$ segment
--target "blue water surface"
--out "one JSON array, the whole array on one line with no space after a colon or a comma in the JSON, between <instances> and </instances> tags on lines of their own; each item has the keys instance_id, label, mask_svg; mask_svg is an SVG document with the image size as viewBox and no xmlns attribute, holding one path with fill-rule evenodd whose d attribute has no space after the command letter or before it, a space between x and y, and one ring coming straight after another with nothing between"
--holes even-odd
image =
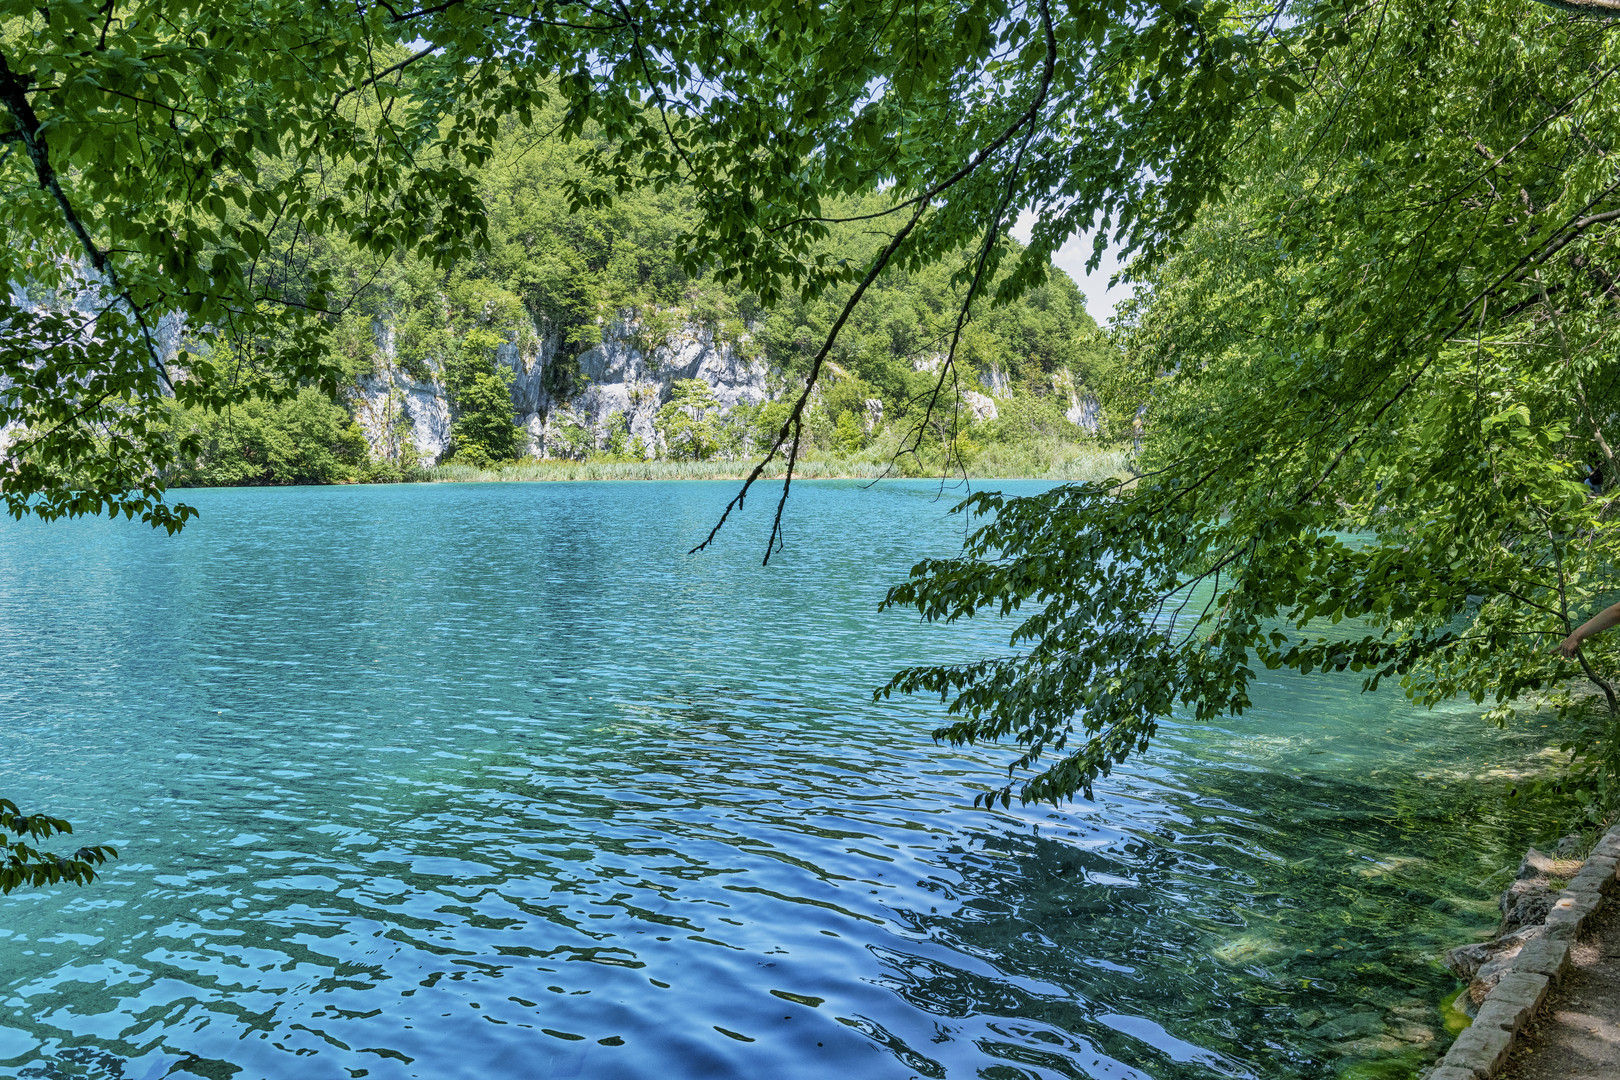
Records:
<instances>
[{"instance_id":1,"label":"blue water surface","mask_svg":"<svg viewBox=\"0 0 1620 1080\"><path fill-rule=\"evenodd\" d=\"M986 813L968 805L1008 758L1004 749L936 746L937 701L872 701L871 690L901 666L1005 651L1008 625L926 626L877 602L918 558L958 548L963 526L929 483L800 483L790 503L786 550L761 568L767 504L732 520L715 551L690 557L733 485L623 482L220 490L185 493L203 515L173 539L127 521L0 524L0 793L74 821L77 841L115 843L123 856L90 888L22 891L0 901L0 1074L33 1077L872 1077L1313 1078L1357 1071L1403 1076L1444 1048L1438 1001L1454 984L1435 958L1490 927L1492 877L1524 841L1555 829L1564 806L1501 807L1509 778L1535 766L1545 730L1492 731L1466 710L1427 713L1348 678L1265 676L1253 714L1218 727L1177 727L1085 804Z\"/></svg>"}]
</instances>

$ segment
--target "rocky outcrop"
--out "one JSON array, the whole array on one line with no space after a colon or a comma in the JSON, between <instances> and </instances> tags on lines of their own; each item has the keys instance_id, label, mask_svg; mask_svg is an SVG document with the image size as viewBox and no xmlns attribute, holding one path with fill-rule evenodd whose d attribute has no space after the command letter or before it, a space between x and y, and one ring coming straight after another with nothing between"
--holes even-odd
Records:
<instances>
[{"instance_id":1,"label":"rocky outcrop","mask_svg":"<svg viewBox=\"0 0 1620 1080\"><path fill-rule=\"evenodd\" d=\"M407 463L413 456L418 464L429 465L435 463L449 446L451 413L443 385L436 380L418 380L399 368L390 366L379 372L359 378L351 403L357 423L365 436L374 458Z\"/></svg>"},{"instance_id":2,"label":"rocky outcrop","mask_svg":"<svg viewBox=\"0 0 1620 1080\"><path fill-rule=\"evenodd\" d=\"M1069 407L1064 414L1069 421L1092 435L1096 435L1101 425L1101 407L1097 399L1089 395L1083 397L1071 395Z\"/></svg>"},{"instance_id":3,"label":"rocky outcrop","mask_svg":"<svg viewBox=\"0 0 1620 1080\"><path fill-rule=\"evenodd\" d=\"M688 325L645 353L638 347L632 327L619 324L606 334L601 344L577 356L577 383L574 394L553 406L576 425L604 435L619 413L633 438L639 438L648 449L659 444L655 421L658 410L670 399L672 386L678 380L701 379L713 389L723 412L741 405L760 405L770 398L764 362L748 357L735 344L717 341L709 330ZM545 447L548 434L548 401L537 398L528 412L529 401L519 401L519 420L529 429L538 447Z\"/></svg>"},{"instance_id":4,"label":"rocky outcrop","mask_svg":"<svg viewBox=\"0 0 1620 1080\"><path fill-rule=\"evenodd\" d=\"M1453 949L1445 955L1445 964L1459 979L1469 983L1468 992L1457 1000L1458 1008L1471 1015L1506 974L1512 970L1513 962L1527 944L1541 936L1543 927L1534 924L1487 941Z\"/></svg>"},{"instance_id":5,"label":"rocky outcrop","mask_svg":"<svg viewBox=\"0 0 1620 1080\"><path fill-rule=\"evenodd\" d=\"M1069 371L1061 370L1052 377L1053 388L1060 400L1067 399L1068 405L1065 411L1065 417L1088 434L1095 436L1101 428L1102 414L1100 402L1091 394L1077 388Z\"/></svg>"},{"instance_id":6,"label":"rocky outcrop","mask_svg":"<svg viewBox=\"0 0 1620 1080\"><path fill-rule=\"evenodd\" d=\"M869 434L873 434L882 426L884 414L882 400L874 398L869 398L864 400L865 415L863 421L864 430Z\"/></svg>"},{"instance_id":7,"label":"rocky outcrop","mask_svg":"<svg viewBox=\"0 0 1620 1080\"><path fill-rule=\"evenodd\" d=\"M1102 410L1099 400L1088 391L1077 386L1070 371L1060 370L1052 374L1052 387L1060 402L1067 402L1064 412L1065 418L1090 436L1098 435L1102 424ZM977 372L977 382L984 392L965 390L961 394L963 404L979 422L1000 418L996 398L1006 399L1014 392L1009 374L993 364ZM944 354L932 353L915 358L912 363L913 369L920 372L937 372L944 363Z\"/></svg>"},{"instance_id":8,"label":"rocky outcrop","mask_svg":"<svg viewBox=\"0 0 1620 1080\"><path fill-rule=\"evenodd\" d=\"M1007 373L993 364L979 372L978 381L993 397L1007 397L1011 395L1012 391L1011 381Z\"/></svg>"},{"instance_id":9,"label":"rocky outcrop","mask_svg":"<svg viewBox=\"0 0 1620 1080\"><path fill-rule=\"evenodd\" d=\"M527 452L537 457L572 456L582 435L600 445L612 430L624 430L650 454L661 445L655 422L659 409L670 400L672 384L682 379L701 379L712 387L723 411L767 401L771 397L765 365L732 342L719 340L706 328L688 325L652 345L642 340L634 323L620 322L607 327L600 344L572 358L562 356L553 341L537 333L519 335L496 349L496 362L510 370L515 420L529 434ZM413 375L398 364L391 327L379 329L377 370L359 379L351 402L374 455L398 461L412 458L427 466L439 461L449 448L452 412L444 385L434 369Z\"/></svg>"},{"instance_id":10,"label":"rocky outcrop","mask_svg":"<svg viewBox=\"0 0 1620 1080\"><path fill-rule=\"evenodd\" d=\"M1493 939L1452 949L1444 957L1445 964L1460 979L1468 983L1467 993L1458 998L1458 1006L1472 1015L1504 977L1514 969L1515 962L1527 945L1545 936L1547 919L1567 878L1582 868L1579 860L1552 858L1531 847L1522 860L1514 882L1498 898L1503 921Z\"/></svg>"},{"instance_id":11,"label":"rocky outcrop","mask_svg":"<svg viewBox=\"0 0 1620 1080\"><path fill-rule=\"evenodd\" d=\"M979 421L991 421L999 418L999 411L994 399L984 394L973 391L963 391L961 396L963 404L970 410L974 418Z\"/></svg>"}]
</instances>

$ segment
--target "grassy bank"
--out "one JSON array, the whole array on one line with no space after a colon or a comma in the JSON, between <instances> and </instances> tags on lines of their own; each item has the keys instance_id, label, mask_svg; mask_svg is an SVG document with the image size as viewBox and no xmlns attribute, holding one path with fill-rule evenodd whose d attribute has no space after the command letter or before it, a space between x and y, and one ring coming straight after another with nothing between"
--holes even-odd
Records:
<instances>
[{"instance_id":1,"label":"grassy bank","mask_svg":"<svg viewBox=\"0 0 1620 1080\"><path fill-rule=\"evenodd\" d=\"M742 480L756 464L753 459L718 461L538 460L484 468L451 464L411 471L407 480L432 482L496 482L618 480ZM977 457L966 471L972 479L1036 479L1056 481L1095 481L1130 475L1128 451L1072 445L1055 454L1033 455L1019 448L994 446ZM794 477L805 479L875 479L884 477L939 475L915 467L909 460L892 466L887 458L867 455L819 458L797 462ZM772 462L762 474L767 478L781 479L785 469L782 462Z\"/></svg>"}]
</instances>

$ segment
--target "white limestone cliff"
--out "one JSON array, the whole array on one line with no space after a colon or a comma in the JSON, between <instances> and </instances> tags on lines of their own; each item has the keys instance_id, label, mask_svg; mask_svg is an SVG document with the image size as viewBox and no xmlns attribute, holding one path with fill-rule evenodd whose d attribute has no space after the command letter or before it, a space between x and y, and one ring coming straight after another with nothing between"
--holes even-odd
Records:
<instances>
[{"instance_id":1,"label":"white limestone cliff","mask_svg":"<svg viewBox=\"0 0 1620 1080\"><path fill-rule=\"evenodd\" d=\"M565 362L553 342L536 334L527 351L514 341L498 347L495 361L511 370L515 420L528 436L527 452L537 457L569 456L573 448L570 429L587 432L599 442L620 422L650 454L661 442L654 422L659 409L669 401L674 381L700 378L712 387L723 410L766 402L771 397L765 365L731 342L717 339L708 329L688 324L649 348L639 340L634 323L617 322L606 328L600 344L576 356L565 370L553 370ZM379 358L377 371L360 379L352 400L357 420L375 455L397 461L412 455L424 466L437 462L449 448L451 411L445 389L435 370L418 379L397 365L391 329L385 328L378 333Z\"/></svg>"}]
</instances>

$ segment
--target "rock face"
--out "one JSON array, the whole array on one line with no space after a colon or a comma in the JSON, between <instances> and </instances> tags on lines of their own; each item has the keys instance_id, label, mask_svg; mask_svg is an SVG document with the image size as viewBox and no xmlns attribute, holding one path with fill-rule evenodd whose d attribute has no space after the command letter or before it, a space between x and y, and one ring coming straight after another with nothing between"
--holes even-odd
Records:
<instances>
[{"instance_id":1,"label":"rock face","mask_svg":"<svg viewBox=\"0 0 1620 1080\"><path fill-rule=\"evenodd\" d=\"M865 414L863 422L863 427L868 434L875 433L882 425L884 415L882 401L875 398L869 398L864 400Z\"/></svg>"},{"instance_id":2,"label":"rock face","mask_svg":"<svg viewBox=\"0 0 1620 1080\"><path fill-rule=\"evenodd\" d=\"M436 462L450 443L450 411L443 385L436 378L418 379L397 365L393 328L385 325L378 333L378 347L381 360L378 371L360 378L351 399L356 421L366 438L373 456L393 461L406 461L413 455L420 464L430 465Z\"/></svg>"},{"instance_id":3,"label":"rock face","mask_svg":"<svg viewBox=\"0 0 1620 1080\"><path fill-rule=\"evenodd\" d=\"M979 383L994 397L1007 397L1013 392L1009 375L993 364L980 372L978 379Z\"/></svg>"},{"instance_id":4,"label":"rock face","mask_svg":"<svg viewBox=\"0 0 1620 1080\"><path fill-rule=\"evenodd\" d=\"M1094 435L1098 432L1101 421L1101 407L1099 402L1089 395L1081 397L1071 395L1070 406L1065 413L1066 418L1089 434Z\"/></svg>"},{"instance_id":5,"label":"rock face","mask_svg":"<svg viewBox=\"0 0 1620 1080\"><path fill-rule=\"evenodd\" d=\"M1522 927L1534 926L1544 922L1556 896L1556 890L1543 881L1516 881L1500 897L1500 906L1504 917L1503 925L1509 932Z\"/></svg>"},{"instance_id":6,"label":"rock face","mask_svg":"<svg viewBox=\"0 0 1620 1080\"><path fill-rule=\"evenodd\" d=\"M640 351L627 327L619 325L598 345L577 357L579 387L569 399L553 402L543 395L518 401L519 418L536 441L537 454L547 447L549 411L557 411L593 433L605 433L617 413L622 414L632 437L638 437L649 448L659 444L654 422L658 410L670 399L673 382L700 378L712 388L724 413L740 405L758 405L769 399L765 365L759 360L748 360L730 343L717 343L707 330L689 326L676 333L648 353Z\"/></svg>"},{"instance_id":7,"label":"rock face","mask_svg":"<svg viewBox=\"0 0 1620 1080\"><path fill-rule=\"evenodd\" d=\"M1065 417L1088 434L1095 436L1101 427L1102 415L1100 403L1092 394L1079 391L1068 371L1061 371L1053 376L1053 389L1060 399L1067 398L1068 406L1065 411Z\"/></svg>"},{"instance_id":8,"label":"rock face","mask_svg":"<svg viewBox=\"0 0 1620 1080\"><path fill-rule=\"evenodd\" d=\"M993 398L974 391L963 391L961 395L963 403L971 412L976 420L980 421L995 420L999 418L999 411Z\"/></svg>"},{"instance_id":9,"label":"rock face","mask_svg":"<svg viewBox=\"0 0 1620 1080\"><path fill-rule=\"evenodd\" d=\"M540 458L571 455L582 432L599 442L613 429L626 430L650 453L660 444L654 421L677 379L701 379L712 387L723 411L770 400L765 364L700 327L686 326L650 348L638 342L634 324L617 323L607 328L601 343L567 362L553 341L535 334L538 345L525 350L516 341L503 344L496 350L496 362L511 371L515 420L528 433L528 453ZM449 448L452 411L444 385L432 369L422 378L403 370L397 363L392 330L385 327L378 333L379 370L359 380L352 400L357 420L375 455L401 460L412 456L424 466L437 462Z\"/></svg>"},{"instance_id":10,"label":"rock face","mask_svg":"<svg viewBox=\"0 0 1620 1080\"><path fill-rule=\"evenodd\" d=\"M1078 388L1071 373L1066 370L1060 370L1052 375L1052 387L1060 402L1066 400L1065 417L1088 435L1097 436L1102 424L1102 407L1096 397L1082 388ZM980 422L1000 418L996 398L1008 398L1014 391L1010 376L994 364L977 372L977 382L986 393L966 389L962 393L962 404ZM944 354L933 353L915 358L912 363L913 369L920 372L937 372L944 363Z\"/></svg>"}]
</instances>

